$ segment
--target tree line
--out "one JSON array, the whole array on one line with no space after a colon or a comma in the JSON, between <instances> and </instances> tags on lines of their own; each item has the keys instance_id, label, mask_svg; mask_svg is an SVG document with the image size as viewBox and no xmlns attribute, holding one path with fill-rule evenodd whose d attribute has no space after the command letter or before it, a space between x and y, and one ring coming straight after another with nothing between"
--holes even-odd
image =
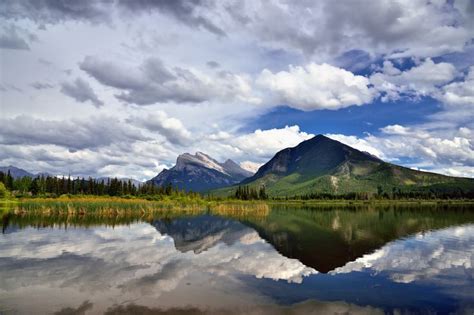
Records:
<instances>
[{"instance_id":1,"label":"tree line","mask_svg":"<svg viewBox=\"0 0 474 315\"><path fill-rule=\"evenodd\" d=\"M161 186L156 186L151 183L145 183L135 186L131 180L122 180L115 178L104 179L84 178L59 177L51 176L26 177L14 178L9 171L6 173L0 171L0 180L8 190L20 194L30 194L34 196L42 195L49 196L57 196L65 194L78 195L97 195L120 196L129 195L133 196L148 195L176 195L195 194L189 193L179 190L171 185Z\"/></svg>"},{"instance_id":2,"label":"tree line","mask_svg":"<svg viewBox=\"0 0 474 315\"><path fill-rule=\"evenodd\" d=\"M393 187L390 189L379 186L376 192L357 192L341 193L337 194L325 192L314 192L305 194L289 196L274 196L270 197L265 190L265 186L261 186L259 189L247 186L238 186L233 197L237 199L246 200L265 200L269 199L276 200L396 200L417 199L424 200L447 199L474 199L474 189L465 189L453 186L447 186L435 185L426 187L409 187L411 188Z\"/></svg>"},{"instance_id":3,"label":"tree line","mask_svg":"<svg viewBox=\"0 0 474 315\"><path fill-rule=\"evenodd\" d=\"M258 189L254 187L244 186L238 186L238 187L235 192L234 196L236 199L245 200L264 200L268 199L268 196L266 192L265 186L262 186Z\"/></svg>"}]
</instances>

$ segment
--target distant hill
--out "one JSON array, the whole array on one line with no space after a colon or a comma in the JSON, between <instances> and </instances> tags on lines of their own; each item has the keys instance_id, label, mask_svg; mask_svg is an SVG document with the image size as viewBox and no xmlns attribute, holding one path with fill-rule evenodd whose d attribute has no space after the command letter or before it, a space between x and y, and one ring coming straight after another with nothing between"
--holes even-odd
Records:
<instances>
[{"instance_id":1,"label":"distant hill","mask_svg":"<svg viewBox=\"0 0 474 315\"><path fill-rule=\"evenodd\" d=\"M15 179L23 177L35 177L38 175L34 174L33 174L23 169L10 165L11 166L6 166L0 167L0 172L7 173L10 171L11 176Z\"/></svg>"},{"instance_id":2,"label":"distant hill","mask_svg":"<svg viewBox=\"0 0 474 315\"><path fill-rule=\"evenodd\" d=\"M414 170L385 162L367 153L358 150L322 135L318 135L310 139L302 142L295 147L282 150L275 155L270 161L265 164L251 177L244 180L239 184L259 187L264 185L268 194L272 196L299 196L314 193L321 193L342 194L354 192L390 192L397 188L410 189L422 189L474 191L474 179L450 177L438 174ZM235 186L216 191L216 195L228 195L235 191Z\"/></svg>"},{"instance_id":3,"label":"distant hill","mask_svg":"<svg viewBox=\"0 0 474 315\"><path fill-rule=\"evenodd\" d=\"M32 178L44 176L44 177L51 176L55 176L45 172L37 173L39 174L34 174L23 169L11 165L9 166L0 167L0 172L7 174L9 170L11 175L14 179L16 179L24 177L30 177ZM134 179L128 178L118 178L119 180L123 182L127 182L131 180L133 185L137 187L144 183L142 183L142 182ZM106 181L109 179L115 178L113 177L100 177L94 179L98 180L102 180Z\"/></svg>"},{"instance_id":4,"label":"distant hill","mask_svg":"<svg viewBox=\"0 0 474 315\"><path fill-rule=\"evenodd\" d=\"M223 163L220 163L211 157L201 152L198 152L194 155L187 153L178 156L175 166L170 169L165 169L152 179L150 180L154 185L163 186L170 184L176 187L187 191L204 192L209 190L236 184L248 177L252 176L252 173L242 168L232 160L228 160Z\"/></svg>"}]
</instances>

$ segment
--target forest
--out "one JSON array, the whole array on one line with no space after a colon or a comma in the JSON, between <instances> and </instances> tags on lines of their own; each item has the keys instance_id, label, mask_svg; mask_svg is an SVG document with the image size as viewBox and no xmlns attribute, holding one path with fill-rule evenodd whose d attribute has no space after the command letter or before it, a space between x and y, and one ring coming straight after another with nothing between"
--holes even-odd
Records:
<instances>
[{"instance_id":1,"label":"forest","mask_svg":"<svg viewBox=\"0 0 474 315\"><path fill-rule=\"evenodd\" d=\"M174 187L170 184L165 186L156 186L149 182L144 183L138 186L133 184L131 180L121 180L117 178L101 179L87 178L79 178L47 176L13 178L9 172L0 172L0 179L7 191L17 197L39 196L44 197L57 197L63 195L84 195L130 197L177 196L194 198L221 199L208 194L202 195L195 192L185 191ZM264 185L258 187L247 185L242 186L238 185L234 192L225 199L250 200L277 200L282 201L291 200L403 200L470 199L474 199L474 191L461 189L455 186L451 187L431 185L426 187L420 186L410 186L386 188L378 187L377 192L355 192L340 194L318 192L309 194L286 196L273 196L268 193Z\"/></svg>"},{"instance_id":2,"label":"forest","mask_svg":"<svg viewBox=\"0 0 474 315\"><path fill-rule=\"evenodd\" d=\"M134 185L131 180L124 181L116 178L112 178L105 180L98 180L90 177L86 179L84 178L79 178L47 176L13 178L9 172L6 173L0 172L0 181L8 191L13 192L17 197L32 196L56 197L64 194L75 195L120 196L142 196L165 195L169 196L176 195L183 195L198 196L198 194L190 192L187 193L170 185L159 187L149 183L144 183L138 186Z\"/></svg>"}]
</instances>

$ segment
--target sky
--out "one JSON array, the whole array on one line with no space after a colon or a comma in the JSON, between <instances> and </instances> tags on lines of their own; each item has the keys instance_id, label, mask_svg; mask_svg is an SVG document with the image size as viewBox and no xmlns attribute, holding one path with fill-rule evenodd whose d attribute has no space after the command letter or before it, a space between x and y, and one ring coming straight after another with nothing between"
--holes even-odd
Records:
<instances>
[{"instance_id":1,"label":"sky","mask_svg":"<svg viewBox=\"0 0 474 315\"><path fill-rule=\"evenodd\" d=\"M317 134L322 134L396 164L457 176L474 177L474 0L449 1L391 0L317 1L141 0L68 1L60 0L17 0L0 2L0 165L13 165L30 171L77 176L115 176L146 180L174 164L179 153L201 151L221 161L231 158L249 169L255 169L283 148L291 147Z\"/></svg>"}]
</instances>

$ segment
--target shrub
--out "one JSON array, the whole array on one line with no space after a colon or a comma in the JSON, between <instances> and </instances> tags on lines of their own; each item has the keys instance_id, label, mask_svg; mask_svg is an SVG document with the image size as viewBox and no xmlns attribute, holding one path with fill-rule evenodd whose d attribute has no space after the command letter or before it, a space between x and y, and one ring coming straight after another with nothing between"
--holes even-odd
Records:
<instances>
[{"instance_id":1,"label":"shrub","mask_svg":"<svg viewBox=\"0 0 474 315\"><path fill-rule=\"evenodd\" d=\"M0 182L0 199L5 199L9 197L10 195L10 193L6 188L3 182Z\"/></svg>"}]
</instances>

